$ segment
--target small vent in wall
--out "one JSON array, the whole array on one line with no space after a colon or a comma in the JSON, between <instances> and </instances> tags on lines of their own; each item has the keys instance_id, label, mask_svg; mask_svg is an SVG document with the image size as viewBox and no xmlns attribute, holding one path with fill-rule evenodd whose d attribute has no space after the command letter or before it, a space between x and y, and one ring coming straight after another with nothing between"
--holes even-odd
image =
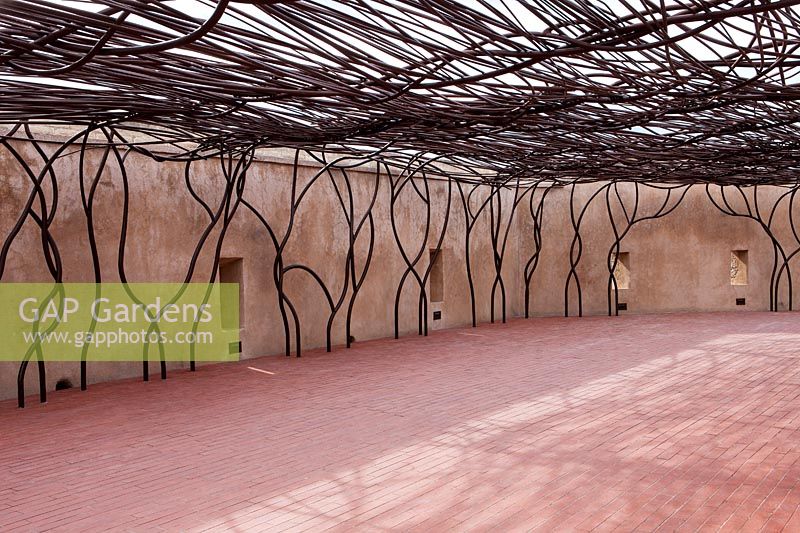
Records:
<instances>
[{"instance_id":1,"label":"small vent in wall","mask_svg":"<svg viewBox=\"0 0 800 533\"><path fill-rule=\"evenodd\" d=\"M433 320L440 320L442 315L442 312L440 311L434 311L433 314Z\"/></svg>"},{"instance_id":2,"label":"small vent in wall","mask_svg":"<svg viewBox=\"0 0 800 533\"><path fill-rule=\"evenodd\" d=\"M617 310L620 311L627 311L627 303L618 302L620 303L617 304Z\"/></svg>"},{"instance_id":3,"label":"small vent in wall","mask_svg":"<svg viewBox=\"0 0 800 533\"><path fill-rule=\"evenodd\" d=\"M736 298L736 305L738 306L742 306L746 305L746 299L744 298Z\"/></svg>"}]
</instances>

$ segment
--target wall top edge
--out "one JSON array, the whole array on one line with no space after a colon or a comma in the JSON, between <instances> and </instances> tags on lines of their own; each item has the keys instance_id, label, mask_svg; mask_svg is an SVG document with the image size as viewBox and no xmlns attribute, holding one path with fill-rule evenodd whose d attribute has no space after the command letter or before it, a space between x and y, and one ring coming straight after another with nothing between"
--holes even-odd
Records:
<instances>
[{"instance_id":1,"label":"wall top edge","mask_svg":"<svg viewBox=\"0 0 800 533\"><path fill-rule=\"evenodd\" d=\"M120 129L129 143L147 146L147 150L155 154L167 156L179 154L181 149L190 150L197 145L187 142L171 144L140 131ZM61 144L85 131L85 128L68 124L40 124L34 123L29 125L36 141ZM496 173L487 169L473 168L474 175L468 176L463 168L459 168L443 163L437 163L426 168L432 177L441 179L451 175L457 175L466 179L478 180L483 177L494 177ZM255 160L259 162L289 165L293 165L295 160L295 148L259 148L255 150ZM317 150L301 150L298 159L298 164L303 167L322 168L323 164L308 153L321 154ZM376 170L375 163L371 161L347 169L354 172L364 172L374 174ZM104 144L108 141L102 131L92 131L88 137L88 143L93 144ZM352 160L363 159L357 155L331 151L326 153L326 157L329 162L340 157L346 157ZM22 142L27 141L23 136L12 137ZM386 175L385 168L381 170L381 175ZM400 162L396 170L400 171Z\"/></svg>"}]
</instances>

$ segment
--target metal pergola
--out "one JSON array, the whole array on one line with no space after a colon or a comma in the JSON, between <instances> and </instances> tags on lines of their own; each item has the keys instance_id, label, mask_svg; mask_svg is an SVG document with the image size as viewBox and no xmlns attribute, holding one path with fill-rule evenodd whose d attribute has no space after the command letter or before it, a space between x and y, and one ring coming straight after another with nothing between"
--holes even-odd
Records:
<instances>
[{"instance_id":1,"label":"metal pergola","mask_svg":"<svg viewBox=\"0 0 800 533\"><path fill-rule=\"evenodd\" d=\"M302 352L298 314L284 287L289 271L302 270L320 284L331 311L326 334L330 351L332 317L344 312L349 346L352 308L370 265L375 237L373 211L382 175L389 178L391 217L399 195L413 191L428 211L426 240L441 243L452 211L461 210L466 221L466 262L469 275L470 238L479 218L489 218L496 274L491 290L492 321L506 318L505 285L501 271L513 216L531 217L533 250L524 268L526 307L541 248L541 222L547 194L555 188L570 188L569 216L574 232L565 289L565 314L570 315L570 290L578 293L578 314L582 313L577 266L581 256L581 221L590 202L605 200L616 240L609 252L608 312L616 313L617 284L614 273L621 241L634 224L672 213L692 186L704 187L711 202L724 213L758 221L776 249L769 304L775 310L781 279L787 280L791 307L790 261L800 250L800 237L785 243L771 232L775 213L786 204L792 229L799 158L800 0L606 0L299 0L209 1L100 0L94 1L0 0L0 144L29 182L29 198L0 250L0 280L5 269L9 250L24 224L36 224L42 235L42 248L53 282L64 280L56 242L49 231L57 208L55 160L77 153L83 204L92 243L93 197L104 166L114 166L127 181L126 156L132 152L184 164L187 190L208 215L208 229L221 228L220 239L237 211L255 214L275 251L274 275L288 354ZM343 263L344 281L333 287L308 266L290 263L284 254L296 212L309 187L320 180L331 180L347 223L349 251ZM293 148L295 170L288 227L278 228L245 197L247 171L259 149ZM406 283L419 292L419 334L427 334L429 264L421 259L426 248L409 250L396 238L406 265L395 301L395 336L399 335L399 299ZM211 206L194 193L192 163L209 157L219 159L225 185L222 203ZM366 211L353 208L349 171L367 165L375 172L374 195ZM431 180L446 180L448 192L440 235L431 235ZM41 128L58 126L72 132L53 150L42 150ZM310 181L298 186L297 170L300 154L317 159L319 170ZM575 186L586 182L599 184L588 203L575 206ZM664 202L653 210L639 206L640 189L656 190ZM759 203L758 186L781 186L781 195L768 206ZM83 155L89 149L103 152L101 167L88 168ZM117 277L125 282L125 239L120 238ZM40 160L31 161L20 153L19 143L30 143ZM621 197L619 185L634 182L633 203ZM106 279L92 245L92 264L97 282ZM24 395L24 378L31 352L20 368L20 405ZM477 325L475 289L469 277L473 325ZM196 255L187 267L186 282L196 278ZM212 270L201 275L216 279L220 246ZM39 359L41 395L44 401L44 363ZM357 243L366 242L367 253L357 259ZM86 363L82 362L82 388L86 388ZM196 247L213 246L205 235Z\"/></svg>"}]
</instances>

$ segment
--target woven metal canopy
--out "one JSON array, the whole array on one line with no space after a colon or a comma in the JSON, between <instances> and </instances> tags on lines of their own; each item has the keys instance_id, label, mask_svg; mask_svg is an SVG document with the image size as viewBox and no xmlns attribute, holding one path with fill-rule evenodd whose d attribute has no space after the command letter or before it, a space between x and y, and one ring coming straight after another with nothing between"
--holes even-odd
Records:
<instances>
[{"instance_id":1,"label":"woven metal canopy","mask_svg":"<svg viewBox=\"0 0 800 533\"><path fill-rule=\"evenodd\" d=\"M509 234L518 219L526 220L525 253L519 282L527 318L542 247L545 205L555 204L559 224L567 224L568 270L564 284L564 315L583 314L581 272L583 217L592 205L606 212L612 233L606 254L608 315L620 312L616 269L625 236L634 225L671 215L692 189L705 196L717 212L755 222L773 246L768 308L792 307L791 260L800 255L795 206L800 192L797 125L800 115L800 0L259 0L236 2L225 0L0 0L0 153L28 195L0 247L0 281L7 271L9 252L26 224L40 233L42 266L55 283L68 279L55 229L61 184L78 183L86 226L86 258L96 281L132 279L126 256L131 198L128 173L139 173L140 153L183 169L186 199L199 210L203 230L185 238L195 246L181 281L217 280L223 243L236 213L250 217L273 259L272 272L286 355L302 353L301 311L290 285L304 275L323 292L329 311L324 331L328 352L337 336L352 345L352 316L378 240L392 239L404 265L397 277L393 313L395 338L401 334L401 297L411 291L418 304L411 314L420 335L428 334L428 281L452 219L459 220L471 322L506 320L508 310L504 269ZM328 184L329 208L341 221L334 237L341 252L337 279L327 279L289 249L302 205L315 184ZM270 148L288 149L289 197L279 208L267 208L249 193L266 182L248 179L250 165ZM101 263L95 231L97 189L101 181L115 184L121 220L118 239L103 243L118 250L115 269ZM28 363L37 362L40 400L46 401L45 359L33 344L21 361L17 381L19 406L24 404ZM419 243L404 242L395 229L410 204L421 225ZM478 292L471 268L479 260L491 266L491 281ZM217 193L212 201L194 190L194 179L202 179ZM479 256L474 242L485 231L491 254ZM195 161L216 157L214 180ZM81 389L88 387L86 350L80 362ZM144 347L141 378L148 381L150 356ZM355 201L354 180L367 195L367 206ZM207 269L197 263L202 251L214 257ZM167 378L167 365L161 353L161 379ZM392 233L375 231L388 220Z\"/></svg>"},{"instance_id":2,"label":"woven metal canopy","mask_svg":"<svg viewBox=\"0 0 800 533\"><path fill-rule=\"evenodd\" d=\"M595 2L575 0L345 0L240 2L121 0L82 2L3 0L0 11L0 121L11 125L23 121L115 127L121 143L134 130L168 141L193 141L188 158L224 148L337 146L351 150L389 146L397 153L434 153L453 163L475 165L500 174L575 180L623 179L651 181L738 183L794 183L798 164L798 74L800 70L800 1L643 0Z\"/></svg>"}]
</instances>

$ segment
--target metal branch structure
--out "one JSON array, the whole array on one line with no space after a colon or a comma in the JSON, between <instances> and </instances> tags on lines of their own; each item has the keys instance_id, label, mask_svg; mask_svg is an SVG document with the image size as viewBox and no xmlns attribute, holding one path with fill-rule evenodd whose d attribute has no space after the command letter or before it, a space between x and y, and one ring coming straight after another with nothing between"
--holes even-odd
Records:
<instances>
[{"instance_id":1,"label":"metal branch structure","mask_svg":"<svg viewBox=\"0 0 800 533\"><path fill-rule=\"evenodd\" d=\"M354 149L391 143L403 149L432 151L454 161L508 175L528 171L557 180L649 179L743 184L794 180L797 140L800 0L760 1L587 2L526 0L451 0L425 4L408 0L188 2L185 9L149 1L56 3L22 0L5 0L0 17L0 122L39 121L113 125L169 143L192 141L185 158L220 148L244 150L252 146L306 146L339 143Z\"/></svg>"},{"instance_id":2,"label":"metal branch structure","mask_svg":"<svg viewBox=\"0 0 800 533\"><path fill-rule=\"evenodd\" d=\"M691 185L680 185L663 187L646 183L641 184L635 181L633 204L627 208L617 182L605 189L606 205L614 237L614 241L609 249L607 257L609 274L608 289L608 315L619 315L619 286L615 273L619 260L621 242L636 224L644 221L657 219L666 216L675 210L685 197ZM665 193L663 203L657 206L653 213L643 214L640 208L640 188L650 188ZM618 205L624 219L624 227L616 222L614 205ZM611 193L613 189L613 197Z\"/></svg>"},{"instance_id":3,"label":"metal branch structure","mask_svg":"<svg viewBox=\"0 0 800 533\"><path fill-rule=\"evenodd\" d=\"M794 208L796 195L800 187L800 183L783 187L777 198L760 199L759 191L764 191L757 186L745 188L740 186L726 187L716 187L718 193L714 193L712 186L706 185L705 192L711 204L726 215L750 219L757 223L771 241L773 254L772 268L770 278L769 305L771 311L778 311L781 282L784 278L787 286L788 310L792 310L793 287L790 266L790 260L800 253L800 239L797 232L795 219L796 215ZM776 215L782 204L787 204L787 217L791 232L791 241L787 243L777 235L774 227L777 220ZM793 251L786 253L790 246L795 246Z\"/></svg>"},{"instance_id":4,"label":"metal branch structure","mask_svg":"<svg viewBox=\"0 0 800 533\"><path fill-rule=\"evenodd\" d=\"M577 314L583 314L579 266L583 252L582 222L593 201L604 199L614 238L607 255L609 315L616 312L617 284L614 273L621 242L635 224L672 214L692 186L705 187L709 201L724 214L755 220L770 239L775 249L769 307L777 311L782 279L792 300L790 262L800 251L794 211L800 167L800 0L683 0L585 3L571 0L331 0L186 0L177 4L147 0L54 2L42 0L2 0L0 22L0 148L26 181L27 197L0 248L0 279L4 279L9 253L24 225L36 227L45 267L52 282L65 280L61 256L52 228L59 205L60 162L67 160L76 168L93 281L129 280L125 259L134 243L127 242L129 206L129 155L148 157L158 163L183 164L185 188L205 221L185 270L184 281L217 279L224 238L236 219L251 216L275 256L271 268L287 355L302 353L301 311L292 299L291 285L303 276L318 287L327 311L325 346L331 351L337 317L343 315L346 344L351 345L354 306L372 264L377 238L376 203L386 197L396 247L405 265L394 294L394 335L400 336L400 300L410 286L418 305L417 333L428 334L430 245L438 255L447 230L463 220L466 274L473 327L479 322L471 246L484 221L491 244L490 320L507 320L507 285L503 273L509 235L520 216L530 225L532 249L523 261L524 316L530 316L532 278L540 262L546 199L557 189L569 191L569 219L573 231L564 290L565 315L577 292ZM329 280L289 252L301 208L312 189L325 186L346 229L340 277ZM290 196L284 222L263 211L248 198L248 174L259 149L294 149ZM116 271L103 270L97 244L96 196L104 183L114 181L122 191ZM404 201L422 203L425 219L419 242L405 242L395 227ZM42 353L30 352L19 368L19 401L22 406L28 362L37 360L42 402L47 398ZM367 168L374 178L367 203L356 202L352 174ZM792 238L784 243L772 230L780 206L787 209ZM759 205L759 186L784 188L767 213ZM664 202L648 209L639 203L639 189L658 190ZM313 177L300 179L300 154L318 163ZM575 206L576 189L587 183L597 188L585 204ZM219 167L212 179L197 177L195 166L213 161ZM619 194L618 184L634 183L632 206ZM57 142L38 133L49 127L70 133ZM198 191L200 179L218 194L209 196ZM81 362L81 388L87 388L87 363ZM145 351L142 378L149 379L149 356ZM208 265L199 260L205 249L214 257ZM440 198L433 194L432 183L444 184ZM168 377L162 356L161 378Z\"/></svg>"}]
</instances>

